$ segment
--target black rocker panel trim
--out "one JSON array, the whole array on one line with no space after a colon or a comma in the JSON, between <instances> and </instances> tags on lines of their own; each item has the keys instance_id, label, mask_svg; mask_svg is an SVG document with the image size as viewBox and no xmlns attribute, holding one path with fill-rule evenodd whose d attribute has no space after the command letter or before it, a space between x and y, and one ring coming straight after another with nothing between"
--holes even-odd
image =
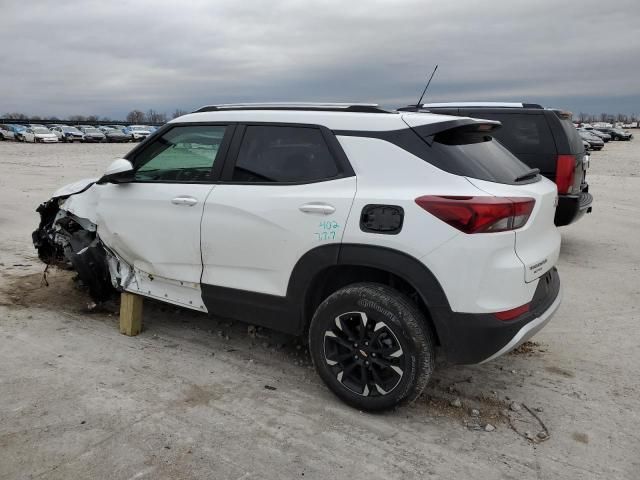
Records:
<instances>
[{"instance_id":1,"label":"black rocker panel trim","mask_svg":"<svg viewBox=\"0 0 640 480\"><path fill-rule=\"evenodd\" d=\"M204 284L202 286L202 296L209 313L248 322L298 336L303 333L310 319L305 318L307 295L316 278L328 268L341 265L361 266L375 268L389 272L403 279L417 290L432 314L432 318L438 335L443 327L435 312L451 312L449 304L444 292L433 274L418 260L402 252L381 246L354 244L333 244L315 248L302 256L293 269L289 282L286 296L278 296Z\"/></svg>"},{"instance_id":2,"label":"black rocker panel trim","mask_svg":"<svg viewBox=\"0 0 640 480\"><path fill-rule=\"evenodd\" d=\"M317 275L327 268L337 264L340 244L333 244L315 248L304 255L293 268L288 287L286 296L279 296L224 287L202 284L202 295L203 301L208 311L214 314L247 322L294 335L299 335L303 333L306 325L304 300L308 289Z\"/></svg>"}]
</instances>

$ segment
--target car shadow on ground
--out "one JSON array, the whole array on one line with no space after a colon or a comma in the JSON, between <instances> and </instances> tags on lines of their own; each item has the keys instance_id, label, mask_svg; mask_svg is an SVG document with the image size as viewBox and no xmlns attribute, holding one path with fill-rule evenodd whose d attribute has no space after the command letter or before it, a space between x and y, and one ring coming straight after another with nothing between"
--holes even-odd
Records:
<instances>
[{"instance_id":1,"label":"car shadow on ground","mask_svg":"<svg viewBox=\"0 0 640 480\"><path fill-rule=\"evenodd\" d=\"M549 432L541 417L541 407L528 405L517 398L517 389L545 369L542 357L546 351L545 345L535 342L528 342L509 355L488 364L468 366L452 366L440 361L425 392L409 407L402 407L405 414L446 422L453 422L471 430L492 431L498 424L509 428L532 444L546 440ZM151 338L167 349L205 348L212 355L223 352L244 361L257 361L265 365L272 365L291 373L295 377L304 378L322 389L321 380L315 376L304 338L292 336L242 322L217 317L177 307L145 298L142 338ZM85 288L79 285L73 272L57 268L48 268L46 272L26 275L5 274L5 285L0 291L0 305L23 309L38 308L63 312L84 321L108 323L113 326L114 335L118 333L119 299L117 295L99 306L92 302ZM264 388L276 388L266 384Z\"/></svg>"}]
</instances>

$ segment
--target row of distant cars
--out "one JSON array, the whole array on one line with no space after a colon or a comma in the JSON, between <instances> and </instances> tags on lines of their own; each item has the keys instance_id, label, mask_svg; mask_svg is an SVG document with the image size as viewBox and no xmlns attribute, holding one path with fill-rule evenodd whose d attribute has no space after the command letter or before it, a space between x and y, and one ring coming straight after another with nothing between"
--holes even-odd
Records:
<instances>
[{"instance_id":1,"label":"row of distant cars","mask_svg":"<svg viewBox=\"0 0 640 480\"><path fill-rule=\"evenodd\" d=\"M613 127L592 126L587 124L576 125L577 130L581 137L586 150L597 151L604 149L604 144L610 141L615 140L629 141L633 138L633 134L621 128Z\"/></svg>"},{"instance_id":2,"label":"row of distant cars","mask_svg":"<svg viewBox=\"0 0 640 480\"><path fill-rule=\"evenodd\" d=\"M153 133L157 127L141 125L122 126L118 125L102 125L98 126L86 125L71 126L64 124L29 124L25 125L17 124L0 124L0 140L13 140L23 142L39 143L76 142L134 142L143 140Z\"/></svg>"}]
</instances>

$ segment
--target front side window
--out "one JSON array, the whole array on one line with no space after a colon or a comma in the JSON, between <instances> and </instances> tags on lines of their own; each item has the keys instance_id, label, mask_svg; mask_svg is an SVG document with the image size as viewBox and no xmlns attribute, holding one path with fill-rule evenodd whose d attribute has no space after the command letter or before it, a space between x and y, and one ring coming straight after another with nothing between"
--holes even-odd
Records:
<instances>
[{"instance_id":1,"label":"front side window","mask_svg":"<svg viewBox=\"0 0 640 480\"><path fill-rule=\"evenodd\" d=\"M136 159L135 164L136 168L135 181L142 182L206 182L212 179L212 168L220 149L225 132L227 126L178 126L169 130L152 142Z\"/></svg>"},{"instance_id":2,"label":"front side window","mask_svg":"<svg viewBox=\"0 0 640 480\"><path fill-rule=\"evenodd\" d=\"M316 128L304 127L274 126L248 126L245 132L233 173L232 181L247 183L301 183L318 181L337 177L340 172L320 130Z\"/></svg>"}]
</instances>

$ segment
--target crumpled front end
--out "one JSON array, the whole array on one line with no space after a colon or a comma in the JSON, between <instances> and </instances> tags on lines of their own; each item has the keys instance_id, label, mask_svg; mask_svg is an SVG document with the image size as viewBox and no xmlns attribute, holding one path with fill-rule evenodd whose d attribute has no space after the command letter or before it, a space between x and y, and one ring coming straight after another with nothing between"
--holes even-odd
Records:
<instances>
[{"instance_id":1,"label":"crumpled front end","mask_svg":"<svg viewBox=\"0 0 640 480\"><path fill-rule=\"evenodd\" d=\"M96 225L86 218L79 217L60 207L66 203L66 198L55 197L41 204L36 211L40 213L41 219L38 229L33 232L32 239L40 259L45 263L75 270L82 281L88 288L91 296L97 303L107 300L114 291L111 281L106 251L96 234Z\"/></svg>"}]
</instances>

